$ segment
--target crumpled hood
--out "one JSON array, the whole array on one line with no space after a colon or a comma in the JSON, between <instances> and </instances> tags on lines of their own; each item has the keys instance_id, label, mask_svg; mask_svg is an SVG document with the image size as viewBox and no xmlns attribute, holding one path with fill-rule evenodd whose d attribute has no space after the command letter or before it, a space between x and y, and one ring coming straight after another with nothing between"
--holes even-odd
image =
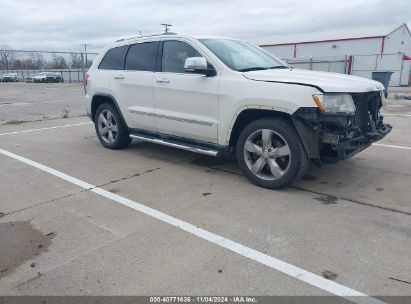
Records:
<instances>
[{"instance_id":1,"label":"crumpled hood","mask_svg":"<svg viewBox=\"0 0 411 304\"><path fill-rule=\"evenodd\" d=\"M334 73L295 69L272 69L270 70L265 70L245 72L243 74L245 77L251 80L273 82L294 83L298 84L309 85L320 88L323 92L360 93L380 90L384 89L383 85L379 82L359 77L349 75Z\"/></svg>"}]
</instances>

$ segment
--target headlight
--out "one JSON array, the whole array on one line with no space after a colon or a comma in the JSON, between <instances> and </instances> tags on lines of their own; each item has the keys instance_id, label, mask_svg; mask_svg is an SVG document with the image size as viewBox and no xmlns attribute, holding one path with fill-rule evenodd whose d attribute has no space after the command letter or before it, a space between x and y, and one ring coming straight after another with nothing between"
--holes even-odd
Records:
<instances>
[{"instance_id":1,"label":"headlight","mask_svg":"<svg viewBox=\"0 0 411 304\"><path fill-rule=\"evenodd\" d=\"M313 95L313 98L319 109L323 112L329 114L354 114L356 109L354 102L350 94L341 94L335 93L337 94L329 94Z\"/></svg>"}]
</instances>

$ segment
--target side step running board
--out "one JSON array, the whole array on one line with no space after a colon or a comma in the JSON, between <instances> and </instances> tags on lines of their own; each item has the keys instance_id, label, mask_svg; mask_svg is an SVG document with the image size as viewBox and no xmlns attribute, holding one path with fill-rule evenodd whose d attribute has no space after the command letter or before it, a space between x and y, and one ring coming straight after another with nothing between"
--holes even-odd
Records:
<instances>
[{"instance_id":1,"label":"side step running board","mask_svg":"<svg viewBox=\"0 0 411 304\"><path fill-rule=\"evenodd\" d=\"M142 140L144 141L162 145L177 148L184 150L193 152L203 154L210 156L217 157L217 156L219 152L218 150L212 149L206 147L202 147L194 145L191 145L187 143L183 143L174 141L168 141L164 139L157 138L141 135L130 134L130 138Z\"/></svg>"}]
</instances>

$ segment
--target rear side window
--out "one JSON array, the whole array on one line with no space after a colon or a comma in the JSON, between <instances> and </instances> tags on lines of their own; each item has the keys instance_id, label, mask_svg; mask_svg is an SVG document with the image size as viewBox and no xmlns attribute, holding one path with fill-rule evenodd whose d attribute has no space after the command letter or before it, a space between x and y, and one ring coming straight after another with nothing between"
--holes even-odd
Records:
<instances>
[{"instance_id":1,"label":"rear side window","mask_svg":"<svg viewBox=\"0 0 411 304\"><path fill-rule=\"evenodd\" d=\"M124 68L124 63L126 52L128 48L128 45L124 46L123 46L110 49L106 54L101 62L99 66L99 69L117 70L123 70Z\"/></svg>"},{"instance_id":2,"label":"rear side window","mask_svg":"<svg viewBox=\"0 0 411 304\"><path fill-rule=\"evenodd\" d=\"M158 44L160 42L145 42L147 43L142 43L131 45L126 58L125 65L125 70L148 71L156 71L156 60Z\"/></svg>"},{"instance_id":3,"label":"rear side window","mask_svg":"<svg viewBox=\"0 0 411 304\"><path fill-rule=\"evenodd\" d=\"M182 73L186 73L184 69L185 60L189 57L202 57L192 46L184 42L178 41L164 41L163 47L162 62L162 71L165 72Z\"/></svg>"}]
</instances>

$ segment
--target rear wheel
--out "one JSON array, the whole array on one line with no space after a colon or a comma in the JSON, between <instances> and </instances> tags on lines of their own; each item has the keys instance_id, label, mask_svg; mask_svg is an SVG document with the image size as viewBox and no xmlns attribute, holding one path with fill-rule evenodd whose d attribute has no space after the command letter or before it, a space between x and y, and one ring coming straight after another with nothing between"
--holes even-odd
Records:
<instances>
[{"instance_id":1,"label":"rear wheel","mask_svg":"<svg viewBox=\"0 0 411 304\"><path fill-rule=\"evenodd\" d=\"M106 147L112 149L120 149L125 147L129 145L132 141L130 137L129 138L129 133L120 116L116 108L112 104L108 103L104 103L98 107L96 112L94 121L96 133L101 143Z\"/></svg>"},{"instance_id":2,"label":"rear wheel","mask_svg":"<svg viewBox=\"0 0 411 304\"><path fill-rule=\"evenodd\" d=\"M240 135L237 143L236 152L237 160L240 168L250 181L260 186L267 188L276 189L284 187L290 184L302 175L306 169L308 161L302 144L292 124L283 119L261 119L251 123L244 129Z\"/></svg>"}]
</instances>

